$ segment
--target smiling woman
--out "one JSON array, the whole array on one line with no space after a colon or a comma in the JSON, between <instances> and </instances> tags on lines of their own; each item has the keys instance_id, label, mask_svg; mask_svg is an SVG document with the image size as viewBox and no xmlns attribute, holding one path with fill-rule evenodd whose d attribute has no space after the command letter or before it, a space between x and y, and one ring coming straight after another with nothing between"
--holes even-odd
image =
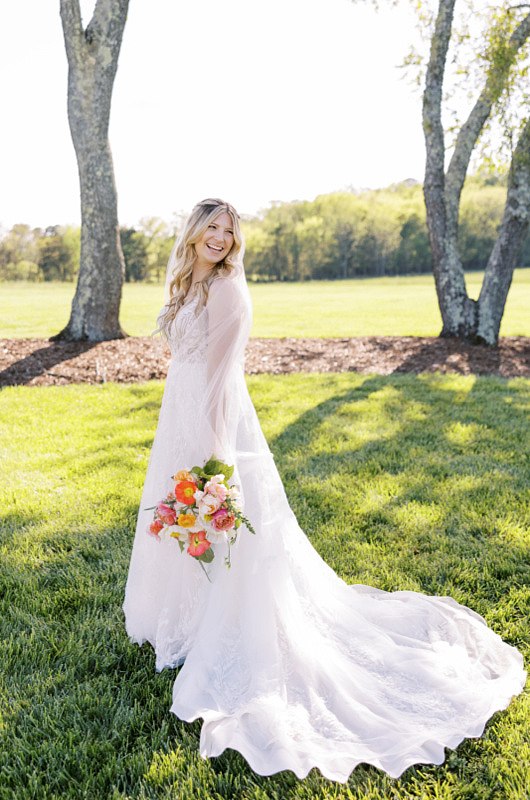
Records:
<instances>
[{"instance_id":1,"label":"smiling woman","mask_svg":"<svg viewBox=\"0 0 530 800\"><path fill-rule=\"evenodd\" d=\"M238 259L242 257L242 236L239 225L239 217L235 209L229 204L217 198L209 198L197 204L175 244L169 259L166 282L166 307L159 318L160 329L167 333L179 310L186 301L197 295L199 299L198 309L204 308L208 297L209 287L213 280L220 277L226 277L234 273Z\"/></svg>"},{"instance_id":2,"label":"smiling woman","mask_svg":"<svg viewBox=\"0 0 530 800\"><path fill-rule=\"evenodd\" d=\"M193 267L192 278L192 283L199 282L209 275L213 267L221 261L229 254L234 242L233 220L228 212L222 212L215 220L208 224L207 229L195 244L196 260Z\"/></svg>"},{"instance_id":3,"label":"smiling woman","mask_svg":"<svg viewBox=\"0 0 530 800\"><path fill-rule=\"evenodd\" d=\"M521 654L501 639L476 612L449 598L409 591L386 592L370 586L346 584L319 556L295 518L244 380L244 353L251 325L251 304L242 261L243 246L236 211L222 200L210 199L195 206L169 262L169 298L159 322L169 341L172 356L139 512L123 607L128 635L136 643L150 642L155 651L157 669L181 667L174 684L171 711L186 722L202 717L200 752L205 757L217 756L229 747L242 753L256 773L266 775L289 769L302 779L315 766L329 779L345 782L358 763L369 763L396 777L414 763L442 763L445 747L455 747L465 737L480 736L490 715L506 706L524 685L525 675ZM184 481L195 485L194 499L200 504L204 495L199 476L207 474L212 487L231 478L240 490L245 527L256 534L223 541L209 514L196 513L195 524L169 528L187 553L181 553L174 538L160 536L160 525L153 526L152 508L177 501ZM344 476L335 506L348 496L350 477ZM209 552L208 582L198 558ZM314 497L324 497L319 485Z\"/></svg>"}]
</instances>

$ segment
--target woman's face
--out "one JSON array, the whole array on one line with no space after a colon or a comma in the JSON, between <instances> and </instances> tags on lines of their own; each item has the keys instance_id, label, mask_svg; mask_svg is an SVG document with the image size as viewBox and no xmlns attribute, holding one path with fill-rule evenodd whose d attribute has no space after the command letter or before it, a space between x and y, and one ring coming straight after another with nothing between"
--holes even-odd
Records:
<instances>
[{"instance_id":1,"label":"woman's face","mask_svg":"<svg viewBox=\"0 0 530 800\"><path fill-rule=\"evenodd\" d=\"M230 215L226 212L222 212L210 223L200 239L194 244L199 263L204 266L213 266L223 260L229 254L234 242L233 224Z\"/></svg>"}]
</instances>

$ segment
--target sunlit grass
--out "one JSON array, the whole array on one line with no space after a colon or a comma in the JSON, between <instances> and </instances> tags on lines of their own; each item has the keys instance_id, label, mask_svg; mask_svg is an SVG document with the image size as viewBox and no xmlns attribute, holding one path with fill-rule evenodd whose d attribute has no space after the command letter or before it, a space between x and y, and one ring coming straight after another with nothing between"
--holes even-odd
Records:
<instances>
[{"instance_id":1,"label":"sunlit grass","mask_svg":"<svg viewBox=\"0 0 530 800\"><path fill-rule=\"evenodd\" d=\"M254 323L252 335L256 337L342 337L372 335L399 335L432 336L440 334L441 324L432 275L338 281L317 281L301 283L279 283L250 285L254 307ZM2 283L0 287L0 337L48 337L59 331L67 322L74 289L74 284ZM140 336L149 335L155 327L155 321L163 302L162 286L149 284L127 284L124 288L121 324L130 335ZM519 269L515 273L501 329L501 335L530 335L530 269ZM482 274L470 273L466 278L471 296L478 296Z\"/></svg>"},{"instance_id":2,"label":"sunlit grass","mask_svg":"<svg viewBox=\"0 0 530 800\"><path fill-rule=\"evenodd\" d=\"M169 712L174 671L155 672L153 652L127 642L121 609L136 513L162 393L162 383L4 389L0 394L0 458L2 462L0 564L0 798L125 800L130 798L280 800L411 800L522 800L530 795L530 705L527 694L517 698L506 712L495 715L482 739L465 741L442 767L418 767L394 782L373 768L357 768L347 787L328 782L314 773L303 782L288 773L259 779L233 751L207 762L198 753L200 723L183 724ZM530 381L433 375L374 377L350 373L334 375L253 376L247 381L294 510L317 550L344 579L390 590L405 589L449 595L479 611L497 632L528 655L530 640L530 465L527 445Z\"/></svg>"}]
</instances>

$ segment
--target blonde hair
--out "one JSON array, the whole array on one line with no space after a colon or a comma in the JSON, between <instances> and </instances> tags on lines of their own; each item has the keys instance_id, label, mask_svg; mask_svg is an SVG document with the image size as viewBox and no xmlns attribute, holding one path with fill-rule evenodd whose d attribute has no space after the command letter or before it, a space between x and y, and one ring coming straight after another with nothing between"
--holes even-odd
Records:
<instances>
[{"instance_id":1,"label":"blonde hair","mask_svg":"<svg viewBox=\"0 0 530 800\"><path fill-rule=\"evenodd\" d=\"M174 258L175 262L169 286L169 298L165 311L159 319L159 329L167 331L184 301L191 287L193 267L197 257L194 245L202 236L211 222L224 212L228 213L232 220L234 241L232 247L226 257L212 268L211 274L197 283L197 292L199 296L196 313L200 311L207 302L209 284L219 275L227 275L234 271L243 241L239 221L239 216L233 206L219 198L209 198L196 203L175 245Z\"/></svg>"}]
</instances>

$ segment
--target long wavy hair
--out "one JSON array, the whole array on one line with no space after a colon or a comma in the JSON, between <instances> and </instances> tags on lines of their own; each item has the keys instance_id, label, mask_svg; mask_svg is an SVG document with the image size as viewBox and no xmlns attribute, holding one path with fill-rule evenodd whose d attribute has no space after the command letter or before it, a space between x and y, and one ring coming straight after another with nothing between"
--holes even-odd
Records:
<instances>
[{"instance_id":1,"label":"long wavy hair","mask_svg":"<svg viewBox=\"0 0 530 800\"><path fill-rule=\"evenodd\" d=\"M211 283L218 275L228 275L234 270L243 244L243 239L239 223L239 215L233 206L219 198L208 198L196 204L187 220L183 229L178 238L171 258L174 262L169 289L169 299L165 309L159 319L159 330L167 331L184 301L191 287L193 267L197 257L194 244L199 241L211 222L224 212L228 213L232 220L234 241L232 247L226 257L214 266L210 274L196 284L199 298L196 309L196 314L204 307L208 298L208 290Z\"/></svg>"}]
</instances>

